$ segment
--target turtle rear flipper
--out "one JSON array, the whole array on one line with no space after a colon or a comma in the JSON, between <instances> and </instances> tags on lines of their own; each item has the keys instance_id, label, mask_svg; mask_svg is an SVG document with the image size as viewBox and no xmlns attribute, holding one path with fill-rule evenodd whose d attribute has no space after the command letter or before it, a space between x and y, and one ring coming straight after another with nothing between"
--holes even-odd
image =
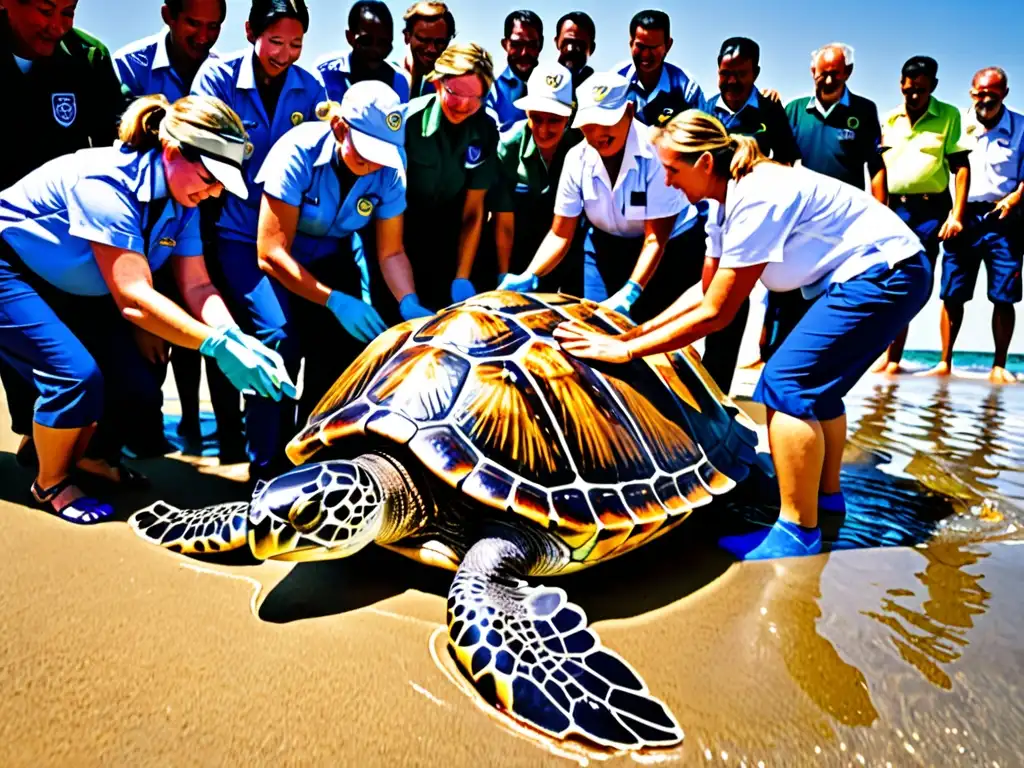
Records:
<instances>
[{"instance_id":1,"label":"turtle rear flipper","mask_svg":"<svg viewBox=\"0 0 1024 768\"><path fill-rule=\"evenodd\" d=\"M683 739L682 730L665 705L651 695L642 679L619 655L604 647L596 633L588 627L583 609L567 600L564 590L542 586L532 587L518 577L526 574L533 559L529 552L529 542L502 537L482 539L470 549L455 577L449 593L447 620L450 646L459 665L485 697L520 720L556 738L577 736L604 746L620 749L675 745Z\"/></svg>"},{"instance_id":2,"label":"turtle rear flipper","mask_svg":"<svg viewBox=\"0 0 1024 768\"><path fill-rule=\"evenodd\" d=\"M141 537L152 543L177 552L188 554L201 554L239 549L247 544L247 519L249 502L236 502L220 504L197 509L180 509L162 502L157 502L136 512L128 520L129 525Z\"/></svg>"}]
</instances>

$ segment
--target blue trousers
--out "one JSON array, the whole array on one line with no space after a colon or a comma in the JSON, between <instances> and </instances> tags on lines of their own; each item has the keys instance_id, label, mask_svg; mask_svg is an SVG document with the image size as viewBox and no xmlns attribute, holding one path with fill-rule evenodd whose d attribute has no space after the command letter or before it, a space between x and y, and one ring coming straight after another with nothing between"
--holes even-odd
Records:
<instances>
[{"instance_id":1,"label":"blue trousers","mask_svg":"<svg viewBox=\"0 0 1024 768\"><path fill-rule=\"evenodd\" d=\"M124 435L133 415L158 388L154 387L149 367L134 343L133 326L122 318L111 297L77 297L54 288L29 270L9 247L0 240L0 357L35 396L32 419L43 426L61 429L83 428L96 422L101 424L90 446L89 455L117 462ZM26 435L32 425L20 424Z\"/></svg>"},{"instance_id":2,"label":"blue trousers","mask_svg":"<svg viewBox=\"0 0 1024 768\"><path fill-rule=\"evenodd\" d=\"M926 302L931 290L934 267L923 252L891 267L886 264L877 265L845 282L831 285L810 307L765 366L752 398L777 411L800 419L824 421L840 417L845 411L843 398Z\"/></svg>"},{"instance_id":3,"label":"blue trousers","mask_svg":"<svg viewBox=\"0 0 1024 768\"><path fill-rule=\"evenodd\" d=\"M364 346L345 331L330 311L291 293L282 285L259 269L256 245L221 237L218 243L218 256L232 312L244 330L281 355L293 380L297 380L301 362L305 359L302 399L299 403L285 399L279 402L256 396L246 398L245 425L252 475L261 478L272 476L289 465L283 450L315 405ZM303 265L325 284L355 296L362 295L362 273L355 260L352 245L348 244L337 253Z\"/></svg>"}]
</instances>

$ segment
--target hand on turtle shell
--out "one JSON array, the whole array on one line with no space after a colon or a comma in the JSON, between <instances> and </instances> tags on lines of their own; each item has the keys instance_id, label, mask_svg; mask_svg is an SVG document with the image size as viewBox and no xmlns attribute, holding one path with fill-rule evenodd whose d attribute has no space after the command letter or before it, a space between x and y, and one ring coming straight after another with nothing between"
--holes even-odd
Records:
<instances>
[{"instance_id":1,"label":"hand on turtle shell","mask_svg":"<svg viewBox=\"0 0 1024 768\"><path fill-rule=\"evenodd\" d=\"M506 274L497 287L498 290L506 290L519 292L523 292L536 290L538 283L537 277L532 272L526 272L521 274Z\"/></svg>"},{"instance_id":2,"label":"hand on turtle shell","mask_svg":"<svg viewBox=\"0 0 1024 768\"><path fill-rule=\"evenodd\" d=\"M469 279L463 278L457 278L452 282L450 290L453 303L459 303L465 301L474 296L477 292L475 287Z\"/></svg>"},{"instance_id":3,"label":"hand on turtle shell","mask_svg":"<svg viewBox=\"0 0 1024 768\"><path fill-rule=\"evenodd\" d=\"M372 306L350 295L334 290L329 296L326 305L346 331L359 341L369 342L388 328Z\"/></svg>"},{"instance_id":4,"label":"hand on turtle shell","mask_svg":"<svg viewBox=\"0 0 1024 768\"><path fill-rule=\"evenodd\" d=\"M432 316L434 312L420 304L418 297L415 293L411 293L403 297L399 305L399 312L404 322L418 318Z\"/></svg>"},{"instance_id":5,"label":"hand on turtle shell","mask_svg":"<svg viewBox=\"0 0 1024 768\"><path fill-rule=\"evenodd\" d=\"M632 358L632 354L626 342L617 337L593 332L574 321L557 326L554 332L554 336L564 350L576 357L615 363L622 363L629 362Z\"/></svg>"}]
</instances>

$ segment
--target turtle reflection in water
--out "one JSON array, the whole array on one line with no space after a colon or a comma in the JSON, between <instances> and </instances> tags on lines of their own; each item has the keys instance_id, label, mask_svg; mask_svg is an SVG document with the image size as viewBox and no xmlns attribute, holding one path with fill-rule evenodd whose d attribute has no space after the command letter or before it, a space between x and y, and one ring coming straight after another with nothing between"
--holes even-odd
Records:
<instances>
[{"instance_id":1,"label":"turtle reflection in water","mask_svg":"<svg viewBox=\"0 0 1024 768\"><path fill-rule=\"evenodd\" d=\"M342 375L286 450L297 468L255 488L251 503L223 504L197 510L180 510L160 502L135 514L130 522L140 536L178 552L201 553L249 546L257 558L303 561L346 557L374 542L427 564L456 571L447 602L448 645L462 670L491 703L531 726L559 738L576 737L617 749L672 745L683 738L674 716L621 657L603 646L582 612L559 588L529 585L524 578L573 572L633 550L681 523L695 508L730 490L752 470L757 435L709 380L693 351L654 356L622 365L593 366L564 353L551 336L556 325L572 318L608 332L634 327L625 317L568 296L494 292L482 294L431 317L399 324L380 335Z\"/></svg>"}]
</instances>

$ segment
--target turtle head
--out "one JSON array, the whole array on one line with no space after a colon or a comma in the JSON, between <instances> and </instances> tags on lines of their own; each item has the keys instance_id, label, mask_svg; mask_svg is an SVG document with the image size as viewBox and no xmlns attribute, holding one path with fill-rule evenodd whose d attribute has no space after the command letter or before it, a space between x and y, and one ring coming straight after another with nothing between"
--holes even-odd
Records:
<instances>
[{"instance_id":1,"label":"turtle head","mask_svg":"<svg viewBox=\"0 0 1024 768\"><path fill-rule=\"evenodd\" d=\"M300 561L334 559L349 556L375 540L383 525L385 501L379 481L357 461L328 461L301 466L268 482L258 484L254 492L249 513L249 541L252 551L258 558Z\"/></svg>"}]
</instances>

